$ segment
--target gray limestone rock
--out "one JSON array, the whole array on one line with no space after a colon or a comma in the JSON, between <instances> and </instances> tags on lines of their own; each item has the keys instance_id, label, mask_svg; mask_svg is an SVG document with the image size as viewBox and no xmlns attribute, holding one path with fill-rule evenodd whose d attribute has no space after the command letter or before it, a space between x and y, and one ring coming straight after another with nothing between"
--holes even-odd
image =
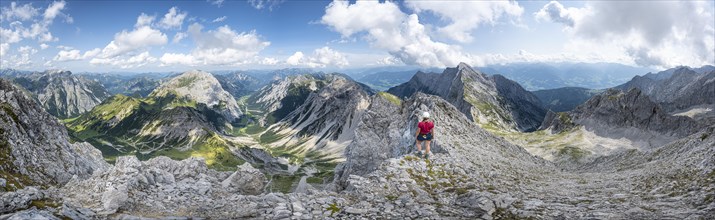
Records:
<instances>
[{"instance_id":1,"label":"gray limestone rock","mask_svg":"<svg viewBox=\"0 0 715 220\"><path fill-rule=\"evenodd\" d=\"M238 166L238 170L222 182L221 184L227 191L235 193L254 195L262 193L264 187L267 180L263 173L258 170L254 168L248 163L244 163L243 165Z\"/></svg>"}]
</instances>

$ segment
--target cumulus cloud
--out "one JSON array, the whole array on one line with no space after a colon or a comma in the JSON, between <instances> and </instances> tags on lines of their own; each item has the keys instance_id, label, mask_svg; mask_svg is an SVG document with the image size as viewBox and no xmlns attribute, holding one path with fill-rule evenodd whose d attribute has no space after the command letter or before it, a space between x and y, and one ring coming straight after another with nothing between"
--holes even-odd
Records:
<instances>
[{"instance_id":1,"label":"cumulus cloud","mask_svg":"<svg viewBox=\"0 0 715 220\"><path fill-rule=\"evenodd\" d=\"M237 65L252 62L257 54L266 47L270 45L270 42L262 40L260 36L254 31L238 33L226 25L220 27L214 30L203 32L203 26L196 22L188 27L188 32L196 46L189 54L177 53L165 53L160 59L162 65L167 65L180 64L193 66L200 65Z\"/></svg>"},{"instance_id":2,"label":"cumulus cloud","mask_svg":"<svg viewBox=\"0 0 715 220\"><path fill-rule=\"evenodd\" d=\"M56 17L59 15L65 17L65 21L68 23L72 23L73 21L72 17L62 12L66 5L66 1L56 1L52 3L51 3L49 7L45 10L44 14L44 20L47 21L52 21Z\"/></svg>"},{"instance_id":3,"label":"cumulus cloud","mask_svg":"<svg viewBox=\"0 0 715 220\"><path fill-rule=\"evenodd\" d=\"M227 18L227 16L220 16L222 17L218 17L211 22L213 23L222 22L226 20Z\"/></svg>"},{"instance_id":4,"label":"cumulus cloud","mask_svg":"<svg viewBox=\"0 0 715 220\"><path fill-rule=\"evenodd\" d=\"M42 43L41 45L40 43L40 48L43 50L49 48L49 45Z\"/></svg>"},{"instance_id":5,"label":"cumulus cloud","mask_svg":"<svg viewBox=\"0 0 715 220\"><path fill-rule=\"evenodd\" d=\"M359 33L366 33L365 37L373 47L386 50L390 54L406 64L414 64L422 66L429 66L440 67L456 65L460 62L473 59L467 54L463 54L459 46L435 41L428 35L424 26L419 21L418 15L414 14L408 15L402 12L396 3L387 1L381 3L377 1L358 1L353 4L343 1L333 1L326 9L325 13L320 22L328 26L346 38Z\"/></svg>"},{"instance_id":6,"label":"cumulus cloud","mask_svg":"<svg viewBox=\"0 0 715 220\"><path fill-rule=\"evenodd\" d=\"M151 46L163 45L168 42L168 37L160 31L149 26L151 19L142 14L138 17L135 29L131 31L123 30L119 33L115 34L114 39L106 46L102 49L101 58L112 58L131 52Z\"/></svg>"},{"instance_id":7,"label":"cumulus cloud","mask_svg":"<svg viewBox=\"0 0 715 220\"><path fill-rule=\"evenodd\" d=\"M165 14L158 24L160 28L161 27L166 29L179 28L180 30L181 24L182 26L184 20L187 16L187 12L182 12L176 7L172 7L167 14Z\"/></svg>"},{"instance_id":8,"label":"cumulus cloud","mask_svg":"<svg viewBox=\"0 0 715 220\"><path fill-rule=\"evenodd\" d=\"M0 54L4 54L2 61L2 66L7 67L24 67L34 64L30 57L38 52L38 50L30 46L22 46L17 49L18 54L10 55L6 54L10 51L9 45L5 44L0 44Z\"/></svg>"},{"instance_id":9,"label":"cumulus cloud","mask_svg":"<svg viewBox=\"0 0 715 220\"><path fill-rule=\"evenodd\" d=\"M129 57L125 59L101 58L96 58L91 60L89 64L98 65L110 65L117 66L123 69L134 68L143 66L157 61L157 58L151 56L148 51L146 51L139 54Z\"/></svg>"},{"instance_id":10,"label":"cumulus cloud","mask_svg":"<svg viewBox=\"0 0 715 220\"><path fill-rule=\"evenodd\" d=\"M155 16L151 16L144 13L142 13L137 19L136 24L135 22L135 27L150 26L154 21L156 17Z\"/></svg>"},{"instance_id":11,"label":"cumulus cloud","mask_svg":"<svg viewBox=\"0 0 715 220\"><path fill-rule=\"evenodd\" d=\"M699 2L695 1L681 2L657 1L652 2L634 1L595 1L587 3L583 8L566 8L557 2L550 2L534 15L538 18L562 23L568 27L564 31L578 40L588 44L605 45L613 45L618 51L629 56L634 63L642 66L663 67L670 67L680 65L698 66L708 64L715 64L715 23L712 22L715 18L712 6L707 2Z\"/></svg>"},{"instance_id":12,"label":"cumulus cloud","mask_svg":"<svg viewBox=\"0 0 715 220\"><path fill-rule=\"evenodd\" d=\"M0 21L13 20L26 21L31 20L34 16L38 15L39 9L33 7L31 3L28 3L20 6L15 2L11 2L9 7L3 7L0 11Z\"/></svg>"},{"instance_id":13,"label":"cumulus cloud","mask_svg":"<svg viewBox=\"0 0 715 220\"><path fill-rule=\"evenodd\" d=\"M30 3L19 5L13 1L9 7L4 7L0 9L1 13L0 20L9 24L7 29L0 26L0 42L11 44L17 43L25 39L36 39L39 43L59 40L49 31L49 27L57 16L64 16L66 22L71 22L72 18L68 15L63 13L66 3L62 1L53 2L45 9L43 14L39 13L42 8L36 8Z\"/></svg>"},{"instance_id":14,"label":"cumulus cloud","mask_svg":"<svg viewBox=\"0 0 715 220\"><path fill-rule=\"evenodd\" d=\"M570 27L574 27L576 20L581 18L582 16L587 10L576 8L566 8L560 3L556 1L551 1L534 14L537 20L542 20L555 22L563 24Z\"/></svg>"},{"instance_id":15,"label":"cumulus cloud","mask_svg":"<svg viewBox=\"0 0 715 220\"><path fill-rule=\"evenodd\" d=\"M248 3L253 7L260 10L261 9L268 8L269 11L271 11L275 8L279 6L280 4L284 2L284 0L248 0L247 3Z\"/></svg>"},{"instance_id":16,"label":"cumulus cloud","mask_svg":"<svg viewBox=\"0 0 715 220\"><path fill-rule=\"evenodd\" d=\"M471 32L482 24L491 24L493 25L503 17L507 17L516 18L520 17L524 10L517 2L513 1L452 1L447 3L439 1L407 0L405 3L407 7L418 13L423 12L430 12L451 23L443 27L439 27L438 30L442 35L459 42L465 43L473 41Z\"/></svg>"},{"instance_id":17,"label":"cumulus cloud","mask_svg":"<svg viewBox=\"0 0 715 220\"><path fill-rule=\"evenodd\" d=\"M0 56L4 57L10 49L10 47L9 43L0 43Z\"/></svg>"},{"instance_id":18,"label":"cumulus cloud","mask_svg":"<svg viewBox=\"0 0 715 220\"><path fill-rule=\"evenodd\" d=\"M286 63L290 65L301 65L301 61L303 60L305 56L304 55L301 51L297 51L286 59Z\"/></svg>"},{"instance_id":19,"label":"cumulus cloud","mask_svg":"<svg viewBox=\"0 0 715 220\"><path fill-rule=\"evenodd\" d=\"M177 32L174 36L172 42L174 43L178 43L185 38L188 37L188 34L184 32Z\"/></svg>"},{"instance_id":20,"label":"cumulus cloud","mask_svg":"<svg viewBox=\"0 0 715 220\"><path fill-rule=\"evenodd\" d=\"M312 56L306 56L300 51L298 51L291 56L286 59L286 63L290 65L298 66L298 65L311 67L312 68L323 68L329 66L344 67L350 64L347 59L343 54L328 47L323 47L314 50Z\"/></svg>"},{"instance_id":21,"label":"cumulus cloud","mask_svg":"<svg viewBox=\"0 0 715 220\"><path fill-rule=\"evenodd\" d=\"M98 48L95 48L95 49L87 51L83 54L79 50L75 49L71 49L63 50L59 51L57 55L52 59L55 61L61 61L59 62L67 61L71 61L88 59L94 57L100 53L102 51Z\"/></svg>"},{"instance_id":22,"label":"cumulus cloud","mask_svg":"<svg viewBox=\"0 0 715 220\"><path fill-rule=\"evenodd\" d=\"M381 65L394 65L403 64L400 60L392 56L388 56L381 59L379 59L376 63L376 64Z\"/></svg>"}]
</instances>

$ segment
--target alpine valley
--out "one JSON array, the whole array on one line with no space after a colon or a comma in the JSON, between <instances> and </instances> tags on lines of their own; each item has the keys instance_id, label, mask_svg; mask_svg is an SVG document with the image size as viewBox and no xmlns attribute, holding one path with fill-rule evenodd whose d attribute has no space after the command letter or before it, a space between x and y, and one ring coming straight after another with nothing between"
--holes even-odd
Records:
<instances>
[{"instance_id":1,"label":"alpine valley","mask_svg":"<svg viewBox=\"0 0 715 220\"><path fill-rule=\"evenodd\" d=\"M222 219L534 219L715 219L715 69L710 65L697 68L681 67L640 75L609 89L566 87L531 92L503 75L488 75L462 62L439 73L414 72L408 81L385 90L382 84L373 88L341 73L325 73L303 68L260 72L234 71L214 73L198 70L159 74L79 74L54 70L39 72L4 69L0 81L0 169L0 219L141 219L155 218L186 219L197 218ZM414 134L420 113L430 111L436 125L432 159L414 157Z\"/></svg>"}]
</instances>

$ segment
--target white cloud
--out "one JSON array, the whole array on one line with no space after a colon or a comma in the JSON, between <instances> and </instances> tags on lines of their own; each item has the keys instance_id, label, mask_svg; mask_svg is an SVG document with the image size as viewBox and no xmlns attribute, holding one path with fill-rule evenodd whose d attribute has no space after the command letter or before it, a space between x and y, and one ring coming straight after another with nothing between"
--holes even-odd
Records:
<instances>
[{"instance_id":1,"label":"white cloud","mask_svg":"<svg viewBox=\"0 0 715 220\"><path fill-rule=\"evenodd\" d=\"M382 3L375 1L358 1L353 4L341 1L333 1L326 9L325 15L321 18L321 23L329 26L334 30L340 33L345 38L363 32L368 34L364 37L376 48L383 49L406 64L435 67L454 66L460 62L472 60L471 55L461 53L461 47L432 40L425 28L419 21L418 15L414 14L408 15L402 12L396 3L387 1Z\"/></svg>"},{"instance_id":2,"label":"white cloud","mask_svg":"<svg viewBox=\"0 0 715 220\"><path fill-rule=\"evenodd\" d=\"M499 19L503 17L520 17L524 10L517 2L513 1L452 1L448 2L436 1L412 0L406 0L405 5L418 13L430 11L444 20L451 21L448 25L438 28L438 31L444 36L462 43L471 42L473 39L471 32L482 24L496 24Z\"/></svg>"},{"instance_id":3,"label":"white cloud","mask_svg":"<svg viewBox=\"0 0 715 220\"><path fill-rule=\"evenodd\" d=\"M248 3L253 7L260 10L264 8L268 8L270 12L271 11L275 8L279 6L280 4L284 2L284 0L248 0Z\"/></svg>"},{"instance_id":4,"label":"white cloud","mask_svg":"<svg viewBox=\"0 0 715 220\"><path fill-rule=\"evenodd\" d=\"M40 43L40 48L43 50L49 48L49 45L42 43L41 45Z\"/></svg>"},{"instance_id":5,"label":"white cloud","mask_svg":"<svg viewBox=\"0 0 715 220\"><path fill-rule=\"evenodd\" d=\"M264 65L275 65L279 63L279 60L278 60L274 58L266 58L262 59L259 63L259 64Z\"/></svg>"},{"instance_id":6,"label":"white cloud","mask_svg":"<svg viewBox=\"0 0 715 220\"><path fill-rule=\"evenodd\" d=\"M53 19L59 15L67 16L62 13L62 11L65 7L67 2L63 1L56 1L52 3L51 3L49 7L45 10L44 15L44 19L48 21L55 20Z\"/></svg>"},{"instance_id":7,"label":"white cloud","mask_svg":"<svg viewBox=\"0 0 715 220\"><path fill-rule=\"evenodd\" d=\"M306 56L300 51L295 52L294 54L286 59L286 63L290 65L298 66L298 65L311 67L312 68L323 68L328 66L343 67L350 65L346 58L343 54L328 47L323 47L314 50L312 56Z\"/></svg>"},{"instance_id":8,"label":"white cloud","mask_svg":"<svg viewBox=\"0 0 715 220\"><path fill-rule=\"evenodd\" d=\"M29 66L33 64L33 62L30 57L38 52L38 50L30 46L22 46L17 49L18 54L13 55L9 55L8 52L10 52L9 44L2 43L4 44L0 44L0 54L3 54L3 59L1 60L3 68L9 67L16 68L20 68Z\"/></svg>"},{"instance_id":9,"label":"white cloud","mask_svg":"<svg viewBox=\"0 0 715 220\"><path fill-rule=\"evenodd\" d=\"M160 31L147 26L140 26L131 31L123 30L122 32L115 34L114 40L109 43L102 51L101 58L112 58L126 53L131 52L151 46L162 45L166 44L168 41L168 37Z\"/></svg>"},{"instance_id":10,"label":"white cloud","mask_svg":"<svg viewBox=\"0 0 715 220\"><path fill-rule=\"evenodd\" d=\"M651 2L633 1L596 1L587 3L583 8L565 8L557 2L551 2L534 15L541 19L547 18L552 21L565 24L567 28L563 30L570 35L572 41L581 43L582 47L591 47L602 53L608 53L614 51L627 55L636 65L667 68L679 65L701 66L707 64L715 64L715 17L712 6L709 2L700 2L694 1L680 2L658 1ZM612 48L609 52L601 48ZM587 46L589 44L598 46Z\"/></svg>"},{"instance_id":11,"label":"white cloud","mask_svg":"<svg viewBox=\"0 0 715 220\"><path fill-rule=\"evenodd\" d=\"M174 36L172 42L174 43L178 43L182 40L188 36L188 34L184 32L177 32Z\"/></svg>"},{"instance_id":12,"label":"white cloud","mask_svg":"<svg viewBox=\"0 0 715 220\"><path fill-rule=\"evenodd\" d=\"M224 0L205 0L208 2L212 4L213 5L215 5L220 8L221 7L222 7Z\"/></svg>"},{"instance_id":13,"label":"white cloud","mask_svg":"<svg viewBox=\"0 0 715 220\"><path fill-rule=\"evenodd\" d=\"M0 17L0 21L12 20L16 19L22 21L32 20L31 19L38 14L39 9L33 7L31 3L24 4L20 6L15 2L11 2L9 7L3 7L0 11L1 12Z\"/></svg>"},{"instance_id":14,"label":"white cloud","mask_svg":"<svg viewBox=\"0 0 715 220\"><path fill-rule=\"evenodd\" d=\"M82 58L80 51L75 49L76 50L65 50L59 51L57 55L55 56L53 60L58 61L64 61L81 60Z\"/></svg>"},{"instance_id":15,"label":"white cloud","mask_svg":"<svg viewBox=\"0 0 715 220\"><path fill-rule=\"evenodd\" d=\"M67 22L71 22L73 20L66 14L62 13L66 4L64 1L56 1L58 2L53 2L47 7L42 15L39 14L40 8L35 8L29 3L20 6L16 3L12 2L9 7L4 7L1 9L2 15L0 15L0 19L3 23L7 22L9 24L7 29L0 26L0 42L12 44L17 43L25 39L34 39L41 43L44 42L55 41L59 40L49 31L49 27L57 16L61 15L65 17Z\"/></svg>"},{"instance_id":16,"label":"white cloud","mask_svg":"<svg viewBox=\"0 0 715 220\"><path fill-rule=\"evenodd\" d=\"M381 59L379 59L376 63L376 64L381 65L394 65L403 64L400 60L392 56L388 56Z\"/></svg>"},{"instance_id":17,"label":"white cloud","mask_svg":"<svg viewBox=\"0 0 715 220\"><path fill-rule=\"evenodd\" d=\"M555 22L563 24L570 27L574 27L576 20L580 19L586 13L588 13L588 11L584 9L574 8L565 8L563 5L556 1L551 1L543 7L537 12L533 14L537 20L542 20Z\"/></svg>"},{"instance_id":18,"label":"white cloud","mask_svg":"<svg viewBox=\"0 0 715 220\"><path fill-rule=\"evenodd\" d=\"M290 65L301 65L303 58L304 60L304 55L302 52L298 51L286 59L286 63Z\"/></svg>"},{"instance_id":19,"label":"white cloud","mask_svg":"<svg viewBox=\"0 0 715 220\"><path fill-rule=\"evenodd\" d=\"M96 58L91 60L89 64L98 65L110 65L117 66L123 69L134 68L143 66L157 61L157 59L149 54L150 53L146 51L139 54L125 58Z\"/></svg>"},{"instance_id":20,"label":"white cloud","mask_svg":"<svg viewBox=\"0 0 715 220\"><path fill-rule=\"evenodd\" d=\"M212 23L222 22L226 20L227 18L227 16L223 16L219 17L213 20Z\"/></svg>"},{"instance_id":21,"label":"white cloud","mask_svg":"<svg viewBox=\"0 0 715 220\"><path fill-rule=\"evenodd\" d=\"M226 25L220 27L214 30L203 32L203 26L197 23L195 23L189 26L188 31L196 46L189 54L173 53L166 53L160 59L162 65L180 64L193 66L200 65L238 65L253 62L255 56L266 47L270 45L270 42L261 40L261 37L255 31L238 33Z\"/></svg>"},{"instance_id":22,"label":"white cloud","mask_svg":"<svg viewBox=\"0 0 715 220\"><path fill-rule=\"evenodd\" d=\"M135 27L150 26L154 21L156 17L155 16L151 16L144 13L142 13L137 19L137 21L135 25Z\"/></svg>"},{"instance_id":23,"label":"white cloud","mask_svg":"<svg viewBox=\"0 0 715 220\"><path fill-rule=\"evenodd\" d=\"M10 44L8 43L0 43L0 57L4 57L10 49Z\"/></svg>"},{"instance_id":24,"label":"white cloud","mask_svg":"<svg viewBox=\"0 0 715 220\"><path fill-rule=\"evenodd\" d=\"M61 61L59 62L67 61L71 61L88 59L94 57L100 53L102 51L98 48L95 48L95 49L87 51L83 54L78 50L77 49L73 49L63 50L59 51L57 55L52 59L55 61Z\"/></svg>"},{"instance_id":25,"label":"white cloud","mask_svg":"<svg viewBox=\"0 0 715 220\"><path fill-rule=\"evenodd\" d=\"M182 12L176 7L172 7L167 14L165 14L163 18L161 20L158 25L163 28L168 29L174 28L178 28L180 29L183 22L187 15L187 13L186 12Z\"/></svg>"}]
</instances>

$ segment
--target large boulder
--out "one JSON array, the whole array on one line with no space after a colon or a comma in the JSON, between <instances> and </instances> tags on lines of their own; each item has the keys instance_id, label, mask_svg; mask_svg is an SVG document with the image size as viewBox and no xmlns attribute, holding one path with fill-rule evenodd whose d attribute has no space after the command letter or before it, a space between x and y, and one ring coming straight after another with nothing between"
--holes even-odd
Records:
<instances>
[{"instance_id":1,"label":"large boulder","mask_svg":"<svg viewBox=\"0 0 715 220\"><path fill-rule=\"evenodd\" d=\"M220 184L228 191L235 193L256 195L262 193L265 185L266 179L265 175L258 170L254 168L248 163L244 163L243 165L238 166L238 170L232 174Z\"/></svg>"}]
</instances>

